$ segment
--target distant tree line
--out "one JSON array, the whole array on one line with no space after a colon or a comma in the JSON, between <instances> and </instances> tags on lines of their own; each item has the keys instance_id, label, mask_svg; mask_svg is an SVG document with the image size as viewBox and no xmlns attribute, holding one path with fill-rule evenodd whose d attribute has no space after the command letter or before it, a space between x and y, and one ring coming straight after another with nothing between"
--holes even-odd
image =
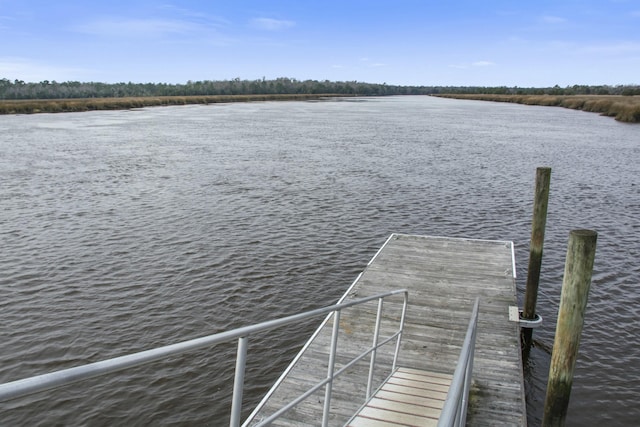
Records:
<instances>
[{"instance_id":1,"label":"distant tree line","mask_svg":"<svg viewBox=\"0 0 640 427\"><path fill-rule=\"evenodd\" d=\"M614 86L606 85L577 85L562 87L556 85L552 87L540 88L527 87L529 88L499 86L501 87L434 87L434 93L451 94L485 94L508 95L622 95L627 96L640 95L640 86L636 85L618 85Z\"/></svg>"},{"instance_id":2,"label":"distant tree line","mask_svg":"<svg viewBox=\"0 0 640 427\"><path fill-rule=\"evenodd\" d=\"M137 97L176 96L243 95L300 94L341 94L364 95L392 95L429 94L431 88L367 83L354 81L340 82L309 80L302 81L284 77L271 80L264 79L256 80L242 80L238 78L230 80L214 81L189 81L184 84L150 83L108 83L71 81L67 82L45 81L37 83L29 83L19 80L11 81L5 78L0 80L0 99L59 99Z\"/></svg>"},{"instance_id":3,"label":"distant tree line","mask_svg":"<svg viewBox=\"0 0 640 427\"><path fill-rule=\"evenodd\" d=\"M238 95L275 94L347 94L367 96L451 94L522 94L583 95L587 94L602 95L640 95L640 86L633 85L601 86L574 85L563 88L558 86L542 88L454 86L407 86L380 84L351 81L337 81L299 80L292 78L283 77L275 79L242 80L238 78L230 80L221 80L189 81L184 84L150 83L110 83L70 81L66 82L42 81L37 83L18 80L0 79L0 99L12 100L23 99L61 99L94 98L145 97L170 96Z\"/></svg>"}]
</instances>

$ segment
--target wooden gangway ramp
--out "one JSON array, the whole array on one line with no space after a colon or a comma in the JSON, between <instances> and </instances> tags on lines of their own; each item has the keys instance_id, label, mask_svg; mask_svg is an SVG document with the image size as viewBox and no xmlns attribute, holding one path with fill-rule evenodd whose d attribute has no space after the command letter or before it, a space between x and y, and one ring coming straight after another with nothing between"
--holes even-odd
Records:
<instances>
[{"instance_id":1,"label":"wooden gangway ramp","mask_svg":"<svg viewBox=\"0 0 640 427\"><path fill-rule=\"evenodd\" d=\"M340 301L373 295L389 290L403 288L409 289L409 301L397 372L391 372L394 345L387 346L378 352L374 382L377 386L384 384L366 404L366 383L369 367L368 358L335 380L332 398L330 425L345 425L348 421L353 425L435 425L459 355L475 298L480 296L480 304L474 366L466 425L475 426L526 426L525 400L518 323L509 321L509 306L517 306L515 283L515 262L512 242L392 234ZM250 418L249 426L268 416L326 376L333 318L326 318ZM370 345L375 321L376 305L351 307L341 315L336 369ZM320 425L324 396L322 389L291 410L272 425L285 426ZM380 337L390 336L397 327L401 302L384 304ZM389 413L405 417L403 421L383 421ZM429 375L437 380L425 380Z\"/></svg>"}]
</instances>

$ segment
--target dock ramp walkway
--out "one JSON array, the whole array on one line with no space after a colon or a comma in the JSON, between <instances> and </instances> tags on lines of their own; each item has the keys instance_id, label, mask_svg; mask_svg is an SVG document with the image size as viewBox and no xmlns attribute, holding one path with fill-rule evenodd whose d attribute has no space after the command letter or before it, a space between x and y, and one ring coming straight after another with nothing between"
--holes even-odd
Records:
<instances>
[{"instance_id":1,"label":"dock ramp walkway","mask_svg":"<svg viewBox=\"0 0 640 427\"><path fill-rule=\"evenodd\" d=\"M467 426L526 426L525 398L518 323L509 321L509 306L517 306L513 242L392 234L346 292L339 302L378 294L389 289L402 288L409 290L409 299L396 372L393 371L393 349L378 351L374 384L385 384L368 400L366 387L369 368L367 363L354 366L334 381L329 425L414 425L435 425L464 341L474 299L480 299L472 379L467 412ZM326 376L333 320L326 318L274 386L243 425L249 426L257 424ZM336 369L371 343L376 314L376 306L357 306L343 313L340 320L341 333L335 358ZM272 424L280 426L321 425L324 395L319 392L288 411ZM380 339L393 333L400 315L400 303L385 302L380 329ZM405 417L405 422L384 419L390 413Z\"/></svg>"}]
</instances>

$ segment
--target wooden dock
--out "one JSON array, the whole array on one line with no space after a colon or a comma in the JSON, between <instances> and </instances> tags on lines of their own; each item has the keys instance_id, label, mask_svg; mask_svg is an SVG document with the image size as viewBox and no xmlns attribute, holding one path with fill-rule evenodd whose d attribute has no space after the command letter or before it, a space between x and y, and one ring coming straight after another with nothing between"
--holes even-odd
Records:
<instances>
[{"instance_id":1,"label":"wooden dock","mask_svg":"<svg viewBox=\"0 0 640 427\"><path fill-rule=\"evenodd\" d=\"M513 246L512 242L445 238L394 234L388 240L344 295L341 301L377 294L388 290L404 288L409 289L409 302L398 365L401 369L376 394L365 407L366 381L369 367L368 358L347 371L334 381L330 425L343 425L351 420L351 425L435 425L456 364L467 327L474 299L480 296L480 305L473 375L466 425L479 426L526 426L525 400L518 323L509 321L509 306L517 306ZM326 319L254 413L249 426L265 418L325 377L328 365L332 320ZM370 344L376 315L376 304L349 308L342 313L336 368L340 367ZM321 390L288 412L272 425L285 426L320 425L325 391ZM380 337L390 336L397 327L401 303L385 302ZM390 376L394 345L378 352L374 384L379 385ZM403 418L390 419L382 422L389 415Z\"/></svg>"}]
</instances>

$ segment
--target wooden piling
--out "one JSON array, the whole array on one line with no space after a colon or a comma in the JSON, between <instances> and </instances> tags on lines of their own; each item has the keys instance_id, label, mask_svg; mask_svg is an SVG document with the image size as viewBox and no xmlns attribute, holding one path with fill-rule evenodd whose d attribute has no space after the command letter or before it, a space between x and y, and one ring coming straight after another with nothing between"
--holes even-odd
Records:
<instances>
[{"instance_id":1,"label":"wooden piling","mask_svg":"<svg viewBox=\"0 0 640 427\"><path fill-rule=\"evenodd\" d=\"M530 249L530 253L522 318L528 320L534 320L536 317L536 306L543 251L550 183L551 168L547 167L538 167L536 173L535 195L534 200ZM532 328L523 328L522 333L523 347L525 355L528 355L532 340Z\"/></svg>"},{"instance_id":2,"label":"wooden piling","mask_svg":"<svg viewBox=\"0 0 640 427\"><path fill-rule=\"evenodd\" d=\"M590 286L596 246L597 232L589 230L573 230L570 234L566 260L560 304L550 368L544 410L542 427L564 426L568 407L578 349L584 321L584 317Z\"/></svg>"}]
</instances>

